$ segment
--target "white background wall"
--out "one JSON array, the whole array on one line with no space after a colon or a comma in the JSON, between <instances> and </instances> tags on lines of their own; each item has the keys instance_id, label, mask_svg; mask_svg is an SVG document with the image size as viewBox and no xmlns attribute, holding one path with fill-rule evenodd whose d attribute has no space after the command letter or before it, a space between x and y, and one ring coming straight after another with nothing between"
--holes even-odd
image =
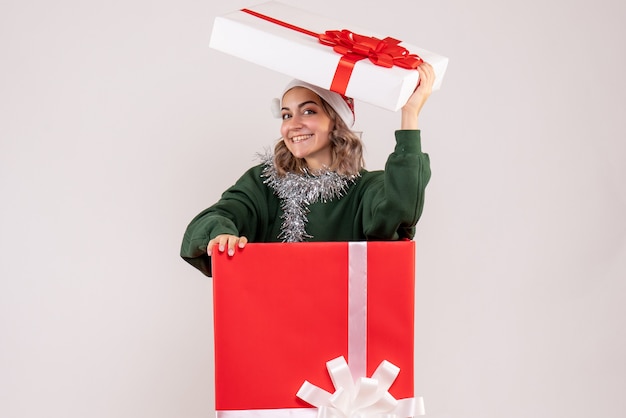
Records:
<instances>
[{"instance_id":1,"label":"white background wall","mask_svg":"<svg viewBox=\"0 0 626 418\"><path fill-rule=\"evenodd\" d=\"M268 103L289 79L207 48L214 16L255 3L245 1L143 0L82 1L2 0L0 10L0 417L57 417L212 417L211 282L177 257L182 233L190 218L210 204L278 137L278 122L270 117ZM441 1L319 1L306 3L284 2L403 39L451 58L443 89L433 94L421 117L425 149L431 155L433 175L417 237L416 392L424 397L431 418L622 417L626 408L626 279L626 144L622 120L626 112L626 28L626 3L618 0ZM399 124L399 115L357 102L358 127L364 131L369 169L379 169L393 146L392 131Z\"/></svg>"}]
</instances>

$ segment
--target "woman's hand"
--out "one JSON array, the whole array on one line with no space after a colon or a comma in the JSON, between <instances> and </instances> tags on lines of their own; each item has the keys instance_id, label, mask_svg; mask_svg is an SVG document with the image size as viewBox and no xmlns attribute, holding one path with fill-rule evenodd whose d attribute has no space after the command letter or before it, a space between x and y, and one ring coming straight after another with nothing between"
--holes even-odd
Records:
<instances>
[{"instance_id":1,"label":"woman's hand","mask_svg":"<svg viewBox=\"0 0 626 418\"><path fill-rule=\"evenodd\" d=\"M435 73L433 68L429 63L425 62L419 66L417 70L419 73L419 82L416 89L402 108L402 116L401 129L418 129L418 116L424 104L432 92L432 88L435 80Z\"/></svg>"},{"instance_id":2,"label":"woman's hand","mask_svg":"<svg viewBox=\"0 0 626 418\"><path fill-rule=\"evenodd\" d=\"M207 246L207 255L210 256L212 255L212 251L216 244L218 252L224 252L227 247L228 251L228 255L232 257L235 253L235 247L244 248L248 241L246 237L240 237L233 235L223 234L217 236L211 240L209 242Z\"/></svg>"}]
</instances>

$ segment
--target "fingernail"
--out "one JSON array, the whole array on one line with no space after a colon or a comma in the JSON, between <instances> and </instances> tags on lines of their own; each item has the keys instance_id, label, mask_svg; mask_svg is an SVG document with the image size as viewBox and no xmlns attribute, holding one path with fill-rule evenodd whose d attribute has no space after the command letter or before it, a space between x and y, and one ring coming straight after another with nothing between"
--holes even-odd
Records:
<instances>
[{"instance_id":1,"label":"fingernail","mask_svg":"<svg viewBox=\"0 0 626 418\"><path fill-rule=\"evenodd\" d=\"M233 256L235 252L234 249L229 249L228 251L228 255L231 256Z\"/></svg>"}]
</instances>

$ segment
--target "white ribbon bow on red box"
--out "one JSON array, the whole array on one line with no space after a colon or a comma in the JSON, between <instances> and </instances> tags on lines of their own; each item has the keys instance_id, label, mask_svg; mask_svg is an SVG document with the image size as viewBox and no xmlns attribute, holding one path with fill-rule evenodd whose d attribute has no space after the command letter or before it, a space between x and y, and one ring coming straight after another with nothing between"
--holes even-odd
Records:
<instances>
[{"instance_id":1,"label":"white ribbon bow on red box","mask_svg":"<svg viewBox=\"0 0 626 418\"><path fill-rule=\"evenodd\" d=\"M400 370L397 366L385 360L381 362L371 378L361 377L355 382L344 356L342 356L326 362L331 379L336 390L332 394L306 381L302 385L296 395L306 402L318 408L317 418L372 418L376 417L395 418L407 418L424 414L423 398L415 397L396 400L388 391L395 380Z\"/></svg>"}]
</instances>

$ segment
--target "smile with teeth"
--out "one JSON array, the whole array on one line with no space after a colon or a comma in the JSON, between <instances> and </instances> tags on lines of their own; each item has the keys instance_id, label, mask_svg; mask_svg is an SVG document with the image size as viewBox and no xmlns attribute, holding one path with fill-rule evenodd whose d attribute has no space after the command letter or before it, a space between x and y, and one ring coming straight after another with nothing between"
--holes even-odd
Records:
<instances>
[{"instance_id":1,"label":"smile with teeth","mask_svg":"<svg viewBox=\"0 0 626 418\"><path fill-rule=\"evenodd\" d=\"M308 139L314 135L310 134L307 134L309 135L301 135L295 136L291 138L291 141L295 143L298 143L307 139Z\"/></svg>"}]
</instances>

